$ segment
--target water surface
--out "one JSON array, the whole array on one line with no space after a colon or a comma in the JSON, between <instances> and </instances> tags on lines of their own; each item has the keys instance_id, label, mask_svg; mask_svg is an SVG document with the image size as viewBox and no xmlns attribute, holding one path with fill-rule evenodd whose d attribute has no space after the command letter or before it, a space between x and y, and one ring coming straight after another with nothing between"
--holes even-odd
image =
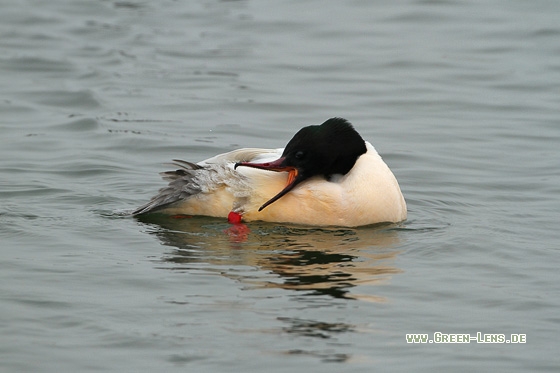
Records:
<instances>
[{"instance_id":1,"label":"water surface","mask_svg":"<svg viewBox=\"0 0 560 373\"><path fill-rule=\"evenodd\" d=\"M0 367L6 371L263 371L400 371L550 371L558 367L560 289L557 221L560 208L559 142L560 138L560 52L557 2L485 1L322 2L311 0L278 4L250 1L145 2L141 1L26 1L4 6L0 16L0 248ZM397 176L409 207L409 218L403 224L346 229L251 223L247 235L233 231L224 219L197 217L191 219L131 218L125 213L147 201L164 183L157 176L173 158L197 161L237 147L282 147L301 126L320 123L332 116L344 116L375 146ZM406 333L526 333L526 344L406 344Z\"/></svg>"}]
</instances>

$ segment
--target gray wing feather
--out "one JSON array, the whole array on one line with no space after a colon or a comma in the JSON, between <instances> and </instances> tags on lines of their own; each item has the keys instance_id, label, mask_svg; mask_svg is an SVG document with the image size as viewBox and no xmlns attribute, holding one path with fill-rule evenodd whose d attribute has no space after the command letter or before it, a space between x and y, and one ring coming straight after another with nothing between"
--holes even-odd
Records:
<instances>
[{"instance_id":1,"label":"gray wing feather","mask_svg":"<svg viewBox=\"0 0 560 373\"><path fill-rule=\"evenodd\" d=\"M169 182L167 186L159 190L158 194L151 199L148 203L138 208L132 212L133 216L157 211L166 207L180 200L183 200L201 192L201 187L194 181L197 171L205 168L197 164L181 160L174 159L171 165L181 167L174 171L168 171L160 173L163 179Z\"/></svg>"},{"instance_id":2,"label":"gray wing feather","mask_svg":"<svg viewBox=\"0 0 560 373\"><path fill-rule=\"evenodd\" d=\"M174 171L168 171L160 173L163 179L169 182L167 186L159 190L159 193L146 204L136 209L132 214L137 215L153 212L163 209L174 203L191 197L200 193L209 193L214 189L222 186L229 187L233 184L235 185L235 198L248 198L244 193L251 188L243 184L247 182L244 176L234 171L232 165L237 162L248 161L262 161L269 158L274 159L282 155L283 149L270 149L244 148L221 154L201 162L198 164L176 159L170 164L179 168Z\"/></svg>"}]
</instances>

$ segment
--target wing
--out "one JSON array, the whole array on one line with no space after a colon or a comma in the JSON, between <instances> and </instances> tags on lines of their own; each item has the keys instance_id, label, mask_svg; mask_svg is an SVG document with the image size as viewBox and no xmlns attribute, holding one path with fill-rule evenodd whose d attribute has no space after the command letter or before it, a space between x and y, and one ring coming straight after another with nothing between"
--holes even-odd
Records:
<instances>
[{"instance_id":1,"label":"wing","mask_svg":"<svg viewBox=\"0 0 560 373\"><path fill-rule=\"evenodd\" d=\"M185 200L199 193L210 193L217 188L225 185L235 189L235 185L241 185L240 189L246 189L247 179L246 170L235 171L232 166L237 162L254 162L277 158L282 154L283 149L269 149L245 148L218 155L198 163L194 163L174 159L172 165L179 167L174 171L168 171L160 173L163 179L169 182L167 186L159 190L158 194L152 198L149 202L133 211L132 215L137 215L154 212L164 209L177 202Z\"/></svg>"},{"instance_id":2,"label":"wing","mask_svg":"<svg viewBox=\"0 0 560 373\"><path fill-rule=\"evenodd\" d=\"M197 164L180 160L174 160L172 165L179 167L176 171L168 171L160 173L163 179L170 182L167 186L160 189L157 195L152 198L149 202L132 212L133 216L156 211L160 210L176 202L187 198L200 192L201 190L200 185L194 181L197 171L202 170L204 167Z\"/></svg>"}]
</instances>

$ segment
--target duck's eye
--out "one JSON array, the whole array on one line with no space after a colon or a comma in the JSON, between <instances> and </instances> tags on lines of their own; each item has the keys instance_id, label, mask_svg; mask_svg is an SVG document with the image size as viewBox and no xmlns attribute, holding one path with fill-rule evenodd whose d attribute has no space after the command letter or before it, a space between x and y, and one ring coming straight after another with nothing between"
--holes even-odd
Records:
<instances>
[{"instance_id":1,"label":"duck's eye","mask_svg":"<svg viewBox=\"0 0 560 373\"><path fill-rule=\"evenodd\" d=\"M302 151L297 151L294 156L295 158L299 160L300 159L304 158L305 153Z\"/></svg>"}]
</instances>

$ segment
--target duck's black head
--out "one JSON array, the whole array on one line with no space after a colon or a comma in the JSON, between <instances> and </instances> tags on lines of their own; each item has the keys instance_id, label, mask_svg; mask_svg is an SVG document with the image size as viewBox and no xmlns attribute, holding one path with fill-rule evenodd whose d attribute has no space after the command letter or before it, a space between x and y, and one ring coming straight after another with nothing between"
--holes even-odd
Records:
<instances>
[{"instance_id":1,"label":"duck's black head","mask_svg":"<svg viewBox=\"0 0 560 373\"><path fill-rule=\"evenodd\" d=\"M348 121L342 118L332 118L319 125L307 126L298 131L286 146L281 157L276 161L264 163L253 163L247 162L237 163L234 167L244 166L275 171L289 171L288 183L283 190L263 205L259 211L277 200L287 193L297 184L313 176L322 175L328 179L335 174L346 174L352 169L358 157L367 151L365 143L363 139Z\"/></svg>"},{"instance_id":2,"label":"duck's black head","mask_svg":"<svg viewBox=\"0 0 560 373\"><path fill-rule=\"evenodd\" d=\"M299 173L308 177L319 175L329 176L335 174L346 174L351 170L358 157L366 152L366 148L364 140L347 120L340 118L331 118L322 124L305 127L298 131L286 146L282 155L285 160L285 166L298 168Z\"/></svg>"}]
</instances>

